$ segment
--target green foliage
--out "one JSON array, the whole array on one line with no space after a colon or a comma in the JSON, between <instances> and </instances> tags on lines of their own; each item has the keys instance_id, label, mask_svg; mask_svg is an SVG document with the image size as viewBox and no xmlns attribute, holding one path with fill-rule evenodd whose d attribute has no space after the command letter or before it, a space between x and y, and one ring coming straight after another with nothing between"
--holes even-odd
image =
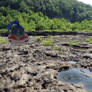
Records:
<instances>
[{"instance_id":1,"label":"green foliage","mask_svg":"<svg viewBox=\"0 0 92 92\"><path fill-rule=\"evenodd\" d=\"M70 40L69 46L72 48L73 48L74 42L75 41Z\"/></svg>"},{"instance_id":2,"label":"green foliage","mask_svg":"<svg viewBox=\"0 0 92 92\"><path fill-rule=\"evenodd\" d=\"M86 92L91 92L89 91L88 91Z\"/></svg>"},{"instance_id":3,"label":"green foliage","mask_svg":"<svg viewBox=\"0 0 92 92\"><path fill-rule=\"evenodd\" d=\"M55 37L51 35L48 35L47 38L51 40L53 40Z\"/></svg>"},{"instance_id":4,"label":"green foliage","mask_svg":"<svg viewBox=\"0 0 92 92\"><path fill-rule=\"evenodd\" d=\"M36 36L35 39L36 42L39 42L43 39L39 36Z\"/></svg>"},{"instance_id":5,"label":"green foliage","mask_svg":"<svg viewBox=\"0 0 92 92\"><path fill-rule=\"evenodd\" d=\"M57 50L61 50L62 49L58 46L53 46L53 49Z\"/></svg>"},{"instance_id":6,"label":"green foliage","mask_svg":"<svg viewBox=\"0 0 92 92\"><path fill-rule=\"evenodd\" d=\"M59 51L58 54L63 54L63 52L61 51Z\"/></svg>"},{"instance_id":7,"label":"green foliage","mask_svg":"<svg viewBox=\"0 0 92 92\"><path fill-rule=\"evenodd\" d=\"M87 19L92 18L92 7L89 5L87 5L77 1L78 0L4 0L6 1L0 0L0 6L2 7L1 12L3 12L3 15L7 15L8 14L6 9L5 8L6 6L9 10L10 7L10 9L14 9L22 12L28 12L30 9L34 11L35 12L41 12L46 15L50 18L57 18L64 17L64 18L69 20L70 21L74 22L75 21L79 21L83 20L87 18Z\"/></svg>"},{"instance_id":8,"label":"green foliage","mask_svg":"<svg viewBox=\"0 0 92 92\"><path fill-rule=\"evenodd\" d=\"M72 49L73 47L73 46L76 41L72 40L68 41L71 43L69 45Z\"/></svg>"},{"instance_id":9,"label":"green foliage","mask_svg":"<svg viewBox=\"0 0 92 92\"><path fill-rule=\"evenodd\" d=\"M0 21L0 29L6 29L6 28L8 25L10 21L18 20L21 26L23 26L24 30L27 31L33 31L38 30L36 31L42 30L46 30L50 32L51 31L61 32L76 31L81 31L81 30L85 32L86 31L84 30L89 31L91 32L92 28L92 20L88 21L89 20L85 20L79 23L80 22L71 23L67 21L63 18L58 19L56 18L50 19L46 16L39 12L40 13L35 13L32 11L27 12L29 13L21 13L17 11L13 10L12 11L13 13L10 12L10 10L7 16L2 16L1 14Z\"/></svg>"},{"instance_id":10,"label":"green foliage","mask_svg":"<svg viewBox=\"0 0 92 92\"><path fill-rule=\"evenodd\" d=\"M7 42L7 40L3 40L2 36L1 38L0 36L0 44L6 44Z\"/></svg>"},{"instance_id":11,"label":"green foliage","mask_svg":"<svg viewBox=\"0 0 92 92\"><path fill-rule=\"evenodd\" d=\"M4 0L6 1L0 0L0 29L6 29L6 28L11 21L18 20L20 24L21 25L22 25L25 31L33 31L38 30L36 31L42 30L46 30L50 32L52 31L61 32L82 31L81 30L84 32L92 32L92 20L89 19L92 19L92 7L88 5L81 3L76 0L43 0ZM71 23L72 22L74 23Z\"/></svg>"},{"instance_id":12,"label":"green foliage","mask_svg":"<svg viewBox=\"0 0 92 92\"><path fill-rule=\"evenodd\" d=\"M0 29L0 32L4 32L3 33L8 31L6 30L8 29Z\"/></svg>"},{"instance_id":13,"label":"green foliage","mask_svg":"<svg viewBox=\"0 0 92 92\"><path fill-rule=\"evenodd\" d=\"M42 41L42 45L46 46L50 46L53 45L53 41L50 39L48 40L44 40Z\"/></svg>"},{"instance_id":14,"label":"green foliage","mask_svg":"<svg viewBox=\"0 0 92 92\"><path fill-rule=\"evenodd\" d=\"M81 41L69 40L70 43L69 44L70 47L73 48L75 48L72 46L76 43L79 43Z\"/></svg>"},{"instance_id":15,"label":"green foliage","mask_svg":"<svg viewBox=\"0 0 92 92\"><path fill-rule=\"evenodd\" d=\"M92 35L91 37L88 37L84 40L87 42L92 43Z\"/></svg>"}]
</instances>

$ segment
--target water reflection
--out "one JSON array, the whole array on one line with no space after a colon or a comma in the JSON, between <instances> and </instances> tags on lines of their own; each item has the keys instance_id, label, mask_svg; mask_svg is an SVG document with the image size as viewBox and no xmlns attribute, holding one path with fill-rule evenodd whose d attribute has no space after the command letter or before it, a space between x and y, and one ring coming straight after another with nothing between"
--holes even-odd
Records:
<instances>
[{"instance_id":1,"label":"water reflection","mask_svg":"<svg viewBox=\"0 0 92 92\"><path fill-rule=\"evenodd\" d=\"M92 92L92 76L88 77L88 75L92 75L92 71L91 73L88 69L83 69L85 70L81 69L73 68L74 69L70 69L66 71L60 72L58 74L58 80L60 81L72 83L76 84L77 83L82 83L84 85L84 89L85 88L91 92ZM87 76L86 77L86 75L87 75Z\"/></svg>"},{"instance_id":2,"label":"water reflection","mask_svg":"<svg viewBox=\"0 0 92 92\"><path fill-rule=\"evenodd\" d=\"M77 64L77 62L75 61L70 61L67 63L72 64Z\"/></svg>"}]
</instances>

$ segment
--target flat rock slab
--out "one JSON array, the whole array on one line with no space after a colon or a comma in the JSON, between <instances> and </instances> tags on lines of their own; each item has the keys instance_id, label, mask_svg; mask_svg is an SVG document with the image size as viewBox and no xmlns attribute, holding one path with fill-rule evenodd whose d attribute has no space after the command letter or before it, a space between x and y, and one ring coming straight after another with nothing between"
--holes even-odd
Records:
<instances>
[{"instance_id":1,"label":"flat rock slab","mask_svg":"<svg viewBox=\"0 0 92 92\"><path fill-rule=\"evenodd\" d=\"M89 68L91 71L92 69L91 65L92 65L91 59L92 61L91 54L91 49L90 50L86 49L84 49L70 48L72 47L61 45L66 43L69 44L69 40L75 39L76 40L81 44L75 43L76 46L81 46L85 48L86 45L89 48L92 48L92 46L85 42L84 40L86 36L82 35L71 36L69 35L63 35L61 36L54 36L53 39L54 42L52 46L44 46L40 43L42 42L36 42L35 40L35 36L31 36L30 35L28 44L23 45L19 46L12 45L10 44L0 45L0 92L87 92L80 83L80 85L75 85L58 81L57 78L58 72L61 71L67 70L70 68L78 67L85 68ZM50 39L48 37L48 36L41 36L42 40ZM78 63L74 64L70 64L69 61L75 61ZM60 49L59 50L52 47L59 46Z\"/></svg>"}]
</instances>

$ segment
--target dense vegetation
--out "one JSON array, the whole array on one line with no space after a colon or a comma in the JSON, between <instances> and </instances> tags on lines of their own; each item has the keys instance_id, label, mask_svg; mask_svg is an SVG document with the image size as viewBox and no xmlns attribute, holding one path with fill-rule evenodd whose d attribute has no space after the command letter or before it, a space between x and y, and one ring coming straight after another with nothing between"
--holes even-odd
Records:
<instances>
[{"instance_id":1,"label":"dense vegetation","mask_svg":"<svg viewBox=\"0 0 92 92\"><path fill-rule=\"evenodd\" d=\"M90 6L77 1L78 0L4 0L6 1L0 0L0 29L5 29L9 23L11 21L18 20L22 26L23 26L26 31L35 30L49 30L58 31L78 31L82 30L83 31L88 30L86 31L92 30L92 20L89 19L92 19L92 7Z\"/></svg>"}]
</instances>

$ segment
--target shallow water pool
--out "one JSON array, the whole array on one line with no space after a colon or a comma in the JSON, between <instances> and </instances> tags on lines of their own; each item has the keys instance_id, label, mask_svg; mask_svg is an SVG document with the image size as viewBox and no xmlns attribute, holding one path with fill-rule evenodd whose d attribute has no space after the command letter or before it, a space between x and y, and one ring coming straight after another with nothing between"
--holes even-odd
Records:
<instances>
[{"instance_id":1,"label":"shallow water pool","mask_svg":"<svg viewBox=\"0 0 92 92\"><path fill-rule=\"evenodd\" d=\"M83 84L85 89L88 90L90 91L88 92L92 92L92 72L89 71L89 69L84 69L76 68L72 68L74 69L70 69L66 71L59 72L58 75L58 80L61 81L75 84L82 83Z\"/></svg>"}]
</instances>

